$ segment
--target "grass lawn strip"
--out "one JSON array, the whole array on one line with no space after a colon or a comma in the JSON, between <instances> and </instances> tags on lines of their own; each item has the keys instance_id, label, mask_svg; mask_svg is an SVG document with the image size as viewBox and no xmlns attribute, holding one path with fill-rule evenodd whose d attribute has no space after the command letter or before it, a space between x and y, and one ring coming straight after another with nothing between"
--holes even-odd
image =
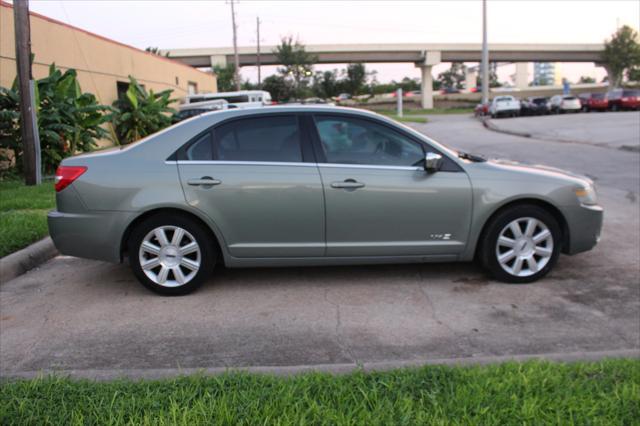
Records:
<instances>
[{"instance_id":1,"label":"grass lawn strip","mask_svg":"<svg viewBox=\"0 0 640 426\"><path fill-rule=\"evenodd\" d=\"M3 257L43 238L48 235L47 220L47 212L55 207L55 193L52 181L47 181L37 186L26 186L20 181L1 181L0 186L0 257Z\"/></svg>"},{"instance_id":2,"label":"grass lawn strip","mask_svg":"<svg viewBox=\"0 0 640 426\"><path fill-rule=\"evenodd\" d=\"M640 360L607 360L600 362L558 363L535 361L471 367L433 366L370 373L358 372L337 376L321 373L308 373L287 377L234 372L216 376L193 376L155 381L129 381L99 382L50 377L30 380L5 381L0 388L0 424L76 425L85 424L188 425L211 424L238 425L265 424L416 425L480 424L485 425L550 424L633 425L640 419Z\"/></svg>"}]
</instances>

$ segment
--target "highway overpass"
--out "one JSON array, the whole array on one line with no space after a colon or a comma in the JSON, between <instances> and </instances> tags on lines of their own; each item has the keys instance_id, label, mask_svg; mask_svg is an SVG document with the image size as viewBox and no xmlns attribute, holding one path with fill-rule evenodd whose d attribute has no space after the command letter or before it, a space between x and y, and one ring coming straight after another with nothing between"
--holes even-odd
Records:
<instances>
[{"instance_id":1,"label":"highway overpass","mask_svg":"<svg viewBox=\"0 0 640 426\"><path fill-rule=\"evenodd\" d=\"M316 56L318 64L334 64L358 62L369 63L413 63L422 70L422 103L425 108L432 108L432 67L442 62L479 62L481 58L482 45L477 43L433 44L402 43L404 44L358 44L336 45L305 45L306 50ZM603 44L489 44L489 57L492 62L516 62L516 87L527 87L527 75L526 66L528 62L590 62L599 63L604 48ZM210 67L233 63L233 48L196 48L194 49L165 49L160 53L194 67ZM240 66L255 66L258 62L256 47L238 47ZM277 58L273 53L275 46L262 46L259 60L261 65L279 65Z\"/></svg>"}]
</instances>

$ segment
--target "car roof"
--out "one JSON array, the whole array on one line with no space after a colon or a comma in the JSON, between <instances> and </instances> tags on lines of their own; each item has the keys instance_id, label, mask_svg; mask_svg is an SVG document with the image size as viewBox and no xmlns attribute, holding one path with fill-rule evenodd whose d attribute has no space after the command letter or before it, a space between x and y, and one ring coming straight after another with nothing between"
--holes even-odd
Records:
<instances>
[{"instance_id":1,"label":"car roof","mask_svg":"<svg viewBox=\"0 0 640 426\"><path fill-rule=\"evenodd\" d=\"M231 109L202 114L198 116L200 119L207 120L214 116L220 121L229 118L246 116L267 115L279 113L332 113L349 114L373 117L385 117L370 111L362 109L346 107L341 107L329 105L315 104L311 105L298 104L294 105L282 105L266 106L249 108Z\"/></svg>"}]
</instances>

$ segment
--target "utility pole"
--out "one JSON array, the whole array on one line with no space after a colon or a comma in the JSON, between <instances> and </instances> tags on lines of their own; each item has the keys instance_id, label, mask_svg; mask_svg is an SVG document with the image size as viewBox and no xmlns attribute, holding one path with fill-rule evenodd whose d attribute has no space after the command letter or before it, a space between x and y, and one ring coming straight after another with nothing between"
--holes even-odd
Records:
<instances>
[{"instance_id":1,"label":"utility pole","mask_svg":"<svg viewBox=\"0 0 640 426\"><path fill-rule=\"evenodd\" d=\"M25 180L26 185L36 185L41 183L40 148L34 102L34 84L31 69L31 56L29 10L28 0L17 0L13 2L16 60L19 94L20 98L20 123L23 153Z\"/></svg>"},{"instance_id":2,"label":"utility pole","mask_svg":"<svg viewBox=\"0 0 640 426\"><path fill-rule=\"evenodd\" d=\"M486 1L488 0L483 0L483 34L482 57L482 103L487 103L489 100L489 60L487 38L487 20Z\"/></svg>"},{"instance_id":3,"label":"utility pole","mask_svg":"<svg viewBox=\"0 0 640 426\"><path fill-rule=\"evenodd\" d=\"M260 18L256 16L256 21L257 25L256 29L257 33L257 61L258 83L258 88L260 89L262 88L261 83L261 60L260 53L261 55L260 48Z\"/></svg>"},{"instance_id":4,"label":"utility pole","mask_svg":"<svg viewBox=\"0 0 640 426\"><path fill-rule=\"evenodd\" d=\"M237 28L235 18L235 10L234 5L237 0L229 0L231 7L232 20L233 34L234 61L235 63L234 78L236 85L236 90L240 92L241 86L240 88L239 65L239 59L237 45Z\"/></svg>"}]
</instances>

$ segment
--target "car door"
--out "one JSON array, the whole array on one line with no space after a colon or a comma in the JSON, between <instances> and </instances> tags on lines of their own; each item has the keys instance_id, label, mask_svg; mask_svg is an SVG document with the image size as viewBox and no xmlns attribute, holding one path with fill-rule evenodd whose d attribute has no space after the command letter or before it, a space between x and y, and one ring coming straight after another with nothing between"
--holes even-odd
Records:
<instances>
[{"instance_id":1,"label":"car door","mask_svg":"<svg viewBox=\"0 0 640 426\"><path fill-rule=\"evenodd\" d=\"M438 152L432 147L383 121L348 115L332 115L318 114L314 116L315 130L313 137L325 194L327 257L368 256L457 255L464 249L468 235L472 211L472 199L470 182L466 173L451 159L445 158L441 171L428 174L424 168L425 152Z\"/></svg>"},{"instance_id":2,"label":"car door","mask_svg":"<svg viewBox=\"0 0 640 426\"><path fill-rule=\"evenodd\" d=\"M324 201L320 176L307 139L302 135L298 117L292 114L267 114L263 113L224 122L197 136L180 150L178 163L180 178L187 202L210 217L219 229L230 254L235 257L300 257L324 255Z\"/></svg>"}]
</instances>

